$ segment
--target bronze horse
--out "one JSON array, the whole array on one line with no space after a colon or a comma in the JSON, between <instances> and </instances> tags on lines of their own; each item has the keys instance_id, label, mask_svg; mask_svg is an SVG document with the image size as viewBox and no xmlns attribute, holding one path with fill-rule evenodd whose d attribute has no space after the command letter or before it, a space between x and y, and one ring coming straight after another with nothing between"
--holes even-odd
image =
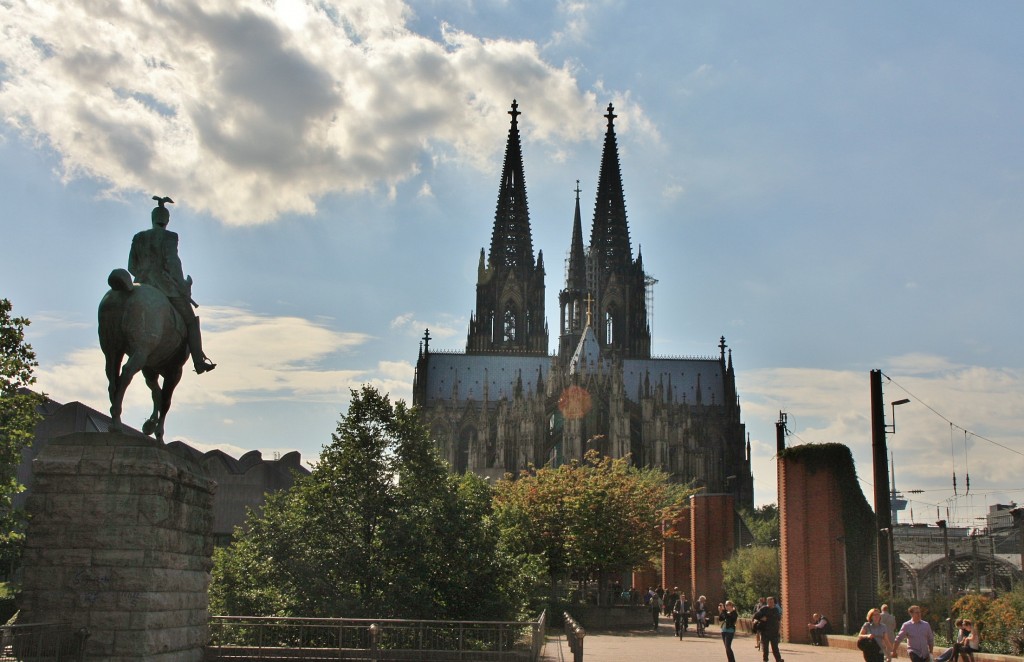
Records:
<instances>
[{"instance_id":1,"label":"bronze horse","mask_svg":"<svg viewBox=\"0 0 1024 662\"><path fill-rule=\"evenodd\" d=\"M122 430L121 418L123 398L134 376L141 371L152 394L153 412L142 428L144 433L162 441L166 416L170 407L173 392L182 377L183 365L189 355L189 349L185 324L163 293L149 285L133 283L130 274L124 269L114 269L108 278L110 289L100 301L98 315L98 328L100 344L106 360L106 371L113 423L109 430L117 432ZM129 358L121 367L125 354Z\"/></svg>"}]
</instances>

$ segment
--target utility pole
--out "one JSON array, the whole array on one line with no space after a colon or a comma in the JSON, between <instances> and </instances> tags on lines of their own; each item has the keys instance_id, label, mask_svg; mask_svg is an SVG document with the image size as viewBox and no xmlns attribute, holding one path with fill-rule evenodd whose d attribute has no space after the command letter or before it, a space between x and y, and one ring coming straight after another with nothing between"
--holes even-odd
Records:
<instances>
[{"instance_id":1,"label":"utility pole","mask_svg":"<svg viewBox=\"0 0 1024 662\"><path fill-rule=\"evenodd\" d=\"M945 585L944 592L948 595L953 592L950 571L949 549L947 524L946 520L940 520L935 524L942 530L944 551L944 575Z\"/></svg>"},{"instance_id":2,"label":"utility pole","mask_svg":"<svg viewBox=\"0 0 1024 662\"><path fill-rule=\"evenodd\" d=\"M876 547L878 573L887 589L890 598L894 596L894 579L892 575L891 562L893 551L890 492L889 487L888 464L883 396L880 370L870 370L871 415L873 471Z\"/></svg>"}]
</instances>

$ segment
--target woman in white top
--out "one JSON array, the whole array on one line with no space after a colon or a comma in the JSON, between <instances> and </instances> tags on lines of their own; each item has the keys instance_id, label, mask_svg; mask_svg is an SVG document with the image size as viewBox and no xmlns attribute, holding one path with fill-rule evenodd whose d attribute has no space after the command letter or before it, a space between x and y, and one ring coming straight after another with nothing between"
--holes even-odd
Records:
<instances>
[{"instance_id":1,"label":"woman in white top","mask_svg":"<svg viewBox=\"0 0 1024 662\"><path fill-rule=\"evenodd\" d=\"M974 653L980 649L980 635L970 619L964 619L961 626L969 633L963 639L959 653L960 659L974 662Z\"/></svg>"}]
</instances>

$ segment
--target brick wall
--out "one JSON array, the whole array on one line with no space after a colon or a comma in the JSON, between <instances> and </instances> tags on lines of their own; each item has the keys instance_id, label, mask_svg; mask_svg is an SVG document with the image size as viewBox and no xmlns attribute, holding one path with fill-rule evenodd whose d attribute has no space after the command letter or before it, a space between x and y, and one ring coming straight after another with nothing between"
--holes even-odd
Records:
<instances>
[{"instance_id":1,"label":"brick wall","mask_svg":"<svg viewBox=\"0 0 1024 662\"><path fill-rule=\"evenodd\" d=\"M692 560L690 534L691 533L690 510L685 508L678 519L670 526L682 539L674 538L666 540L663 546L662 563L662 583L666 588L677 587L688 596L691 589L691 566Z\"/></svg>"},{"instance_id":2,"label":"brick wall","mask_svg":"<svg viewBox=\"0 0 1024 662\"><path fill-rule=\"evenodd\" d=\"M732 494L700 494L692 496L690 501L691 575L690 592L693 600L702 595L706 596L710 609L714 610L724 599L722 562L731 557L735 547L735 502Z\"/></svg>"},{"instance_id":3,"label":"brick wall","mask_svg":"<svg viewBox=\"0 0 1024 662\"><path fill-rule=\"evenodd\" d=\"M836 475L826 467L813 470L805 458L780 457L778 461L781 550L781 584L783 608L782 638L793 643L811 643L807 626L813 613L824 613L836 626L836 632L841 627L845 596L844 566L845 544L841 496Z\"/></svg>"}]
</instances>

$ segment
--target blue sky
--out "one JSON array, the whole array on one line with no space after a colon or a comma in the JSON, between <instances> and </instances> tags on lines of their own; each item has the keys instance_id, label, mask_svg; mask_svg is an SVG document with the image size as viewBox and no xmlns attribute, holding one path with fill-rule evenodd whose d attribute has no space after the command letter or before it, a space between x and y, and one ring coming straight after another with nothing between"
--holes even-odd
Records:
<instances>
[{"instance_id":1,"label":"blue sky","mask_svg":"<svg viewBox=\"0 0 1024 662\"><path fill-rule=\"evenodd\" d=\"M786 410L794 443L842 442L851 446L870 500L869 370L883 369L887 401L908 397L891 440L899 488L923 490L912 503L915 521L934 521L937 507L956 524L974 524L989 504L1024 499L1024 350L1019 342L1024 206L1024 52L1018 36L1024 9L1019 3L623 2L402 2L394 0L102 4L16 1L0 4L5 36L0 42L0 194L4 211L0 294L32 321L28 336L39 357L39 386L55 399L108 408L94 312L111 268L125 266L132 233L147 228L152 194L169 195L185 271L193 276L209 355L221 366L208 376L185 375L167 424L169 437L230 452L298 450L313 461L347 405L348 389L367 382L409 400L419 338L429 326L435 348L464 349L480 248L489 245L510 102L517 98L535 248L545 252L549 325L557 336L557 299L570 237L576 179L580 180L584 222L592 213L607 103L614 103L631 237L656 279L652 349L656 355L715 355L720 335L733 350L743 415L752 438L757 503L775 501L774 422ZM126 422L141 424L149 400L140 383L129 393Z\"/></svg>"}]
</instances>

